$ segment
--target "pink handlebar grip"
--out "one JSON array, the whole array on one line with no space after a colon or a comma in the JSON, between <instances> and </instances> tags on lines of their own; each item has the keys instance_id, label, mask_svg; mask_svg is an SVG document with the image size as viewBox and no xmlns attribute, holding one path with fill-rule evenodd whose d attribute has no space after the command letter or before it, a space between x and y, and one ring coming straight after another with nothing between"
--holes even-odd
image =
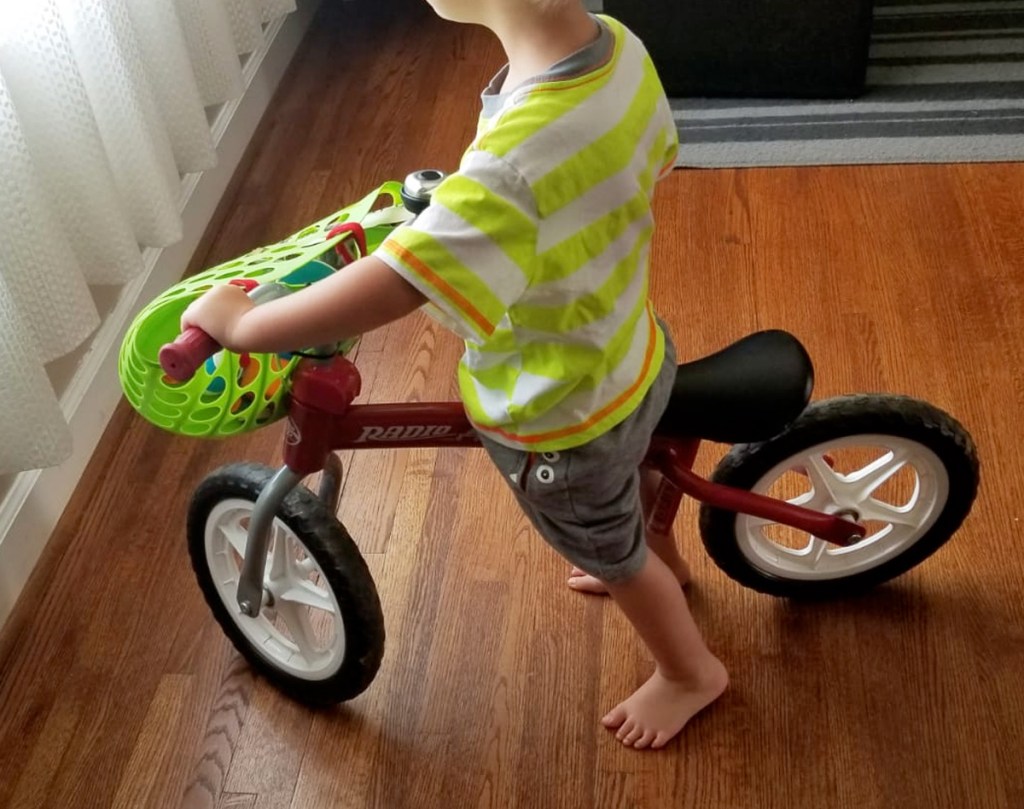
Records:
<instances>
[{"instance_id":1,"label":"pink handlebar grip","mask_svg":"<svg viewBox=\"0 0 1024 809\"><path fill-rule=\"evenodd\" d=\"M172 342L163 346L158 355L160 366L169 377L179 382L188 381L209 357L218 351L221 347L215 340L199 328L192 327L188 329Z\"/></svg>"}]
</instances>

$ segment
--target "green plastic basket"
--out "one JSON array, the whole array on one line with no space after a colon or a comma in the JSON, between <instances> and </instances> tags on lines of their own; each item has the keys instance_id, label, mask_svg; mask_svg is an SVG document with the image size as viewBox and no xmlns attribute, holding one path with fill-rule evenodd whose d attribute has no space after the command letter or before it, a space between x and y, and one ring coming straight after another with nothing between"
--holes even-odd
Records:
<instances>
[{"instance_id":1,"label":"green plastic basket","mask_svg":"<svg viewBox=\"0 0 1024 809\"><path fill-rule=\"evenodd\" d=\"M224 349L209 359L189 381L178 382L165 375L158 362L159 349L179 336L180 317L189 304L211 287L246 278L261 284L274 283L298 290L334 272L331 252L345 236L326 237L335 224L357 222L365 228L368 250L372 252L396 226L409 218L401 203L401 183L389 182L359 201L275 244L257 249L178 283L147 305L132 322L120 348L118 369L121 385L127 400L146 420L168 431L185 436L214 438L234 436L265 426L284 415L283 399L288 394L290 374L299 359L291 355L255 354L240 356ZM357 344L357 338L339 346L339 353L348 353ZM385 208L377 204L383 197Z\"/></svg>"}]
</instances>

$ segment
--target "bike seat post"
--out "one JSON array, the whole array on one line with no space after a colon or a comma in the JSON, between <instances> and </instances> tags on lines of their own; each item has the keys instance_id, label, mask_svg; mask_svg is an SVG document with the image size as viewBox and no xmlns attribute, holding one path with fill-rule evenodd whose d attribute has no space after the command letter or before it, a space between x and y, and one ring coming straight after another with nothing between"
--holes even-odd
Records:
<instances>
[{"instance_id":1,"label":"bike seat post","mask_svg":"<svg viewBox=\"0 0 1024 809\"><path fill-rule=\"evenodd\" d=\"M658 489L652 509L646 525L646 530L651 534L662 536L670 534L682 500L683 494L681 490L670 481L667 477L663 477Z\"/></svg>"},{"instance_id":2,"label":"bike seat post","mask_svg":"<svg viewBox=\"0 0 1024 809\"><path fill-rule=\"evenodd\" d=\"M692 468L700 445L700 440L678 440L655 435L644 463L645 467L658 471L662 477L646 526L649 533L660 535L666 535L671 531L685 492L673 472L677 468Z\"/></svg>"}]
</instances>

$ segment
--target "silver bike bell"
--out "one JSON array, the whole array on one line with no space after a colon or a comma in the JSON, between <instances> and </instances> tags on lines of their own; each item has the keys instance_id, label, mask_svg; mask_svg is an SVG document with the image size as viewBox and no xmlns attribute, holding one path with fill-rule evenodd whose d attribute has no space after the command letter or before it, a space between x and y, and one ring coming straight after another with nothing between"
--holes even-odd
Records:
<instances>
[{"instance_id":1,"label":"silver bike bell","mask_svg":"<svg viewBox=\"0 0 1024 809\"><path fill-rule=\"evenodd\" d=\"M446 177L445 173L439 170L428 169L418 171L408 175L405 180L401 191L401 195L405 208L414 215L418 215L428 207L433 193Z\"/></svg>"}]
</instances>

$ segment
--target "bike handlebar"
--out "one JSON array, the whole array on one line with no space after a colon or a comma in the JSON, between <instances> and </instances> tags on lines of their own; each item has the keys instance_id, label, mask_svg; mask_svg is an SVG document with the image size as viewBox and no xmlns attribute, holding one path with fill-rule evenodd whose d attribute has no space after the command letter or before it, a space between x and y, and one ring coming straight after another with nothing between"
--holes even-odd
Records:
<instances>
[{"instance_id":1,"label":"bike handlebar","mask_svg":"<svg viewBox=\"0 0 1024 809\"><path fill-rule=\"evenodd\" d=\"M178 382L186 382L191 379L207 359L221 349L220 344L199 328L191 327L181 334L172 342L161 347L158 356L159 364L167 376ZM409 175L402 189L402 198L406 206L414 213L419 213L429 205L431 194L444 178L444 172L428 170ZM336 226L328 234L329 240L344 232L355 239L359 248L359 256L368 255L366 236L361 225L351 222ZM238 278L228 282L241 287L255 299L261 290L281 289L287 294L287 288L279 285L270 285L262 287L252 279ZM344 248L344 239L338 246L342 256L350 263L353 259ZM269 300L280 295L270 292L265 298Z\"/></svg>"},{"instance_id":2,"label":"bike handlebar","mask_svg":"<svg viewBox=\"0 0 1024 809\"><path fill-rule=\"evenodd\" d=\"M181 334L171 343L166 344L160 349L158 357L160 366L171 379L180 382L187 382L211 355L220 350L221 346L205 332L196 327L191 327Z\"/></svg>"}]
</instances>

